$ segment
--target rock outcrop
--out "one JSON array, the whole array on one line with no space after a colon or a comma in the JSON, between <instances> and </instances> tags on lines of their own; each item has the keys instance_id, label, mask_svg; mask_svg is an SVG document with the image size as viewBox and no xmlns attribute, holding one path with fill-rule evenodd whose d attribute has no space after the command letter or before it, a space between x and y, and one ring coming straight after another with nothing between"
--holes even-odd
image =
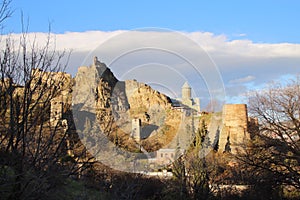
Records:
<instances>
[{"instance_id":1,"label":"rock outcrop","mask_svg":"<svg viewBox=\"0 0 300 200\"><path fill-rule=\"evenodd\" d=\"M169 110L173 107L172 106L170 98L163 94L153 89L148 85L143 83L140 83L135 80L126 80L125 83L125 88L127 99L128 97L128 102L130 106L130 113L132 118L138 118L142 119L143 122L148 122L153 123L158 121L154 118L162 112Z\"/></svg>"},{"instance_id":2,"label":"rock outcrop","mask_svg":"<svg viewBox=\"0 0 300 200\"><path fill-rule=\"evenodd\" d=\"M95 112L95 100L97 103L97 107L102 108L108 108L110 105L110 100L109 100L111 92L111 88L115 88L114 87L118 81L110 70L104 63L98 61L89 66L90 67L85 66L79 67L78 71L75 77L75 85L73 91L73 101L72 99L73 105L83 106L80 108L86 111Z\"/></svg>"},{"instance_id":3,"label":"rock outcrop","mask_svg":"<svg viewBox=\"0 0 300 200\"><path fill-rule=\"evenodd\" d=\"M84 66L79 68L75 78L75 85L73 89L73 113L75 112L77 114L84 112L94 115L90 120L94 121L96 118L98 121L102 132L109 134L114 119L112 114L114 109L118 109L122 107L124 110L128 109L128 104L125 96L124 98L124 93L121 92L120 87L121 86L116 78L107 66L103 63L99 62L95 56L94 62L90 67ZM80 118L84 118L84 116L76 115ZM118 108L113 105L119 106ZM76 119L79 120L85 120L83 119Z\"/></svg>"},{"instance_id":4,"label":"rock outcrop","mask_svg":"<svg viewBox=\"0 0 300 200\"><path fill-rule=\"evenodd\" d=\"M163 125L168 117L166 113L173 109L170 98L165 95L160 93L144 83L140 83L134 80L119 81L105 64L100 62L95 58L94 63L88 67L84 66L79 68L75 80L75 85L73 89L73 99L72 103L74 112L80 113L85 112L95 115L98 120L101 129L106 135L110 135L114 131L112 126L122 129L123 132L130 133L131 131L131 120L135 118L141 119L143 124L152 125L141 132L147 132L144 137L148 137L152 131L156 130ZM83 121L83 119L77 119Z\"/></svg>"}]
</instances>

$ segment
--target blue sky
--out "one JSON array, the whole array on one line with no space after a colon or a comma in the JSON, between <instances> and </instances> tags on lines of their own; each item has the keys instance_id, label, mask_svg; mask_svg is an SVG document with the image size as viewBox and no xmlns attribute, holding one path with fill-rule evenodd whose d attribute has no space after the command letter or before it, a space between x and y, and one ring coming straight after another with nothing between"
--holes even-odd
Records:
<instances>
[{"instance_id":1,"label":"blue sky","mask_svg":"<svg viewBox=\"0 0 300 200\"><path fill-rule=\"evenodd\" d=\"M147 1L107 1L89 0L85 1L55 0L50 1L24 0L13 0L13 7L15 11L14 17L9 22L9 30L16 32L20 31L20 12L22 11L25 17L29 17L30 21L30 30L34 32L45 32L48 28L48 22L52 23L52 31L59 33L63 33L69 31L75 31L100 30L104 31L125 30L133 29L141 27L162 27L182 31L204 31L227 35L229 39L234 39L242 36L255 42L263 42L270 43L287 42L300 43L300 11L300 1L294 0L280 1L282 0L259 0L245 1L233 0L219 1L215 0L207 1L161 1L157 0Z\"/></svg>"},{"instance_id":2,"label":"blue sky","mask_svg":"<svg viewBox=\"0 0 300 200\"><path fill-rule=\"evenodd\" d=\"M91 56L97 55L100 59L108 64L111 56L136 46L135 39L142 43L151 38L157 39L152 43L167 49L172 49L182 55L186 55L199 64L197 70L204 74L213 70L215 65L225 88L227 103L244 103L244 94L251 90L264 88L271 81L283 81L300 73L300 1L295 0L279 1L281 0L249 1L228 0L194 1L102 1L94 0L86 1L54 0L50 1L12 0L12 7L14 11L13 16L5 22L4 33L21 33L21 13L23 13L25 23L29 22L29 32L40 41L45 41L43 34L48 31L49 23L51 24L51 30L55 35L58 49L73 49L68 69L71 74L75 75L78 67L83 64L87 65L92 62ZM165 57L157 57L157 52L152 52L153 58L149 60L149 55L144 52L142 59L131 54L124 63L109 66L118 78L135 78L139 81L148 83L155 79L153 86L161 85L163 89L170 90L173 94L180 95L180 86L187 80L193 87L195 96L199 96L205 103L209 101L208 92L214 93L206 89L198 86L199 81L192 68L187 65L183 67L182 60L177 63L165 62ZM144 33L126 33L126 31L145 27L152 27L163 28L178 31L186 36L183 40L166 43L164 36L154 31L145 36ZM152 78L150 71L145 77L145 71L152 67L157 71L161 69L162 78L155 73ZM196 42L204 51L193 51L190 41ZM209 64L200 62L205 53L213 61ZM109 39L119 34L116 39L124 38L118 41L117 45ZM169 77L168 83L164 87L162 80ZM174 77L169 76L169 71L172 67ZM179 74L182 78L179 82L175 77ZM169 66L164 68L167 63L173 63ZM175 39L178 35L172 35ZM156 66L150 65L156 62ZM124 68L119 68L120 64Z\"/></svg>"}]
</instances>

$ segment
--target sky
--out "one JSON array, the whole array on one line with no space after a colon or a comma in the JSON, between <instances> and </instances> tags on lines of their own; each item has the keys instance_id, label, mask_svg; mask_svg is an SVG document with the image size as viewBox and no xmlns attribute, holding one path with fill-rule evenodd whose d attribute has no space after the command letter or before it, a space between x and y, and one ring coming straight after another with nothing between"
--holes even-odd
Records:
<instances>
[{"instance_id":1,"label":"sky","mask_svg":"<svg viewBox=\"0 0 300 200\"><path fill-rule=\"evenodd\" d=\"M13 0L11 5L14 10L13 16L6 21L4 33L21 33L21 15L23 15L24 21L29 24L29 32L33 35L43 37L43 33L47 32L50 24L52 33L56 36L57 48L74 50L70 63L70 72L75 74L77 67L91 59L87 57L96 55L106 62L111 62L109 56L104 56L108 52L115 56L124 46L124 50L132 49L136 41L142 43L146 40L152 41L156 48L163 48L178 51L180 55L184 55L197 64L197 71L201 73L202 82L201 86L196 85L198 80L191 65L182 65L182 59L175 63L165 61L167 57L159 58L166 54L149 51L145 51L141 54L128 54L127 58L122 57L119 62L111 63L112 71L120 78L132 78L135 74L140 82L153 83L153 86L167 86L159 89L168 91L176 97L180 95L180 84L187 80L193 87L194 96L198 96L208 103L209 99L204 93L212 95L215 87L222 87L213 84L217 76L216 82L222 81L226 96L226 102L231 103L242 103L244 94L249 90L262 88L269 82L275 80L284 80L299 73L300 65L300 1L294 0L237 1L232 0L220 1L143 1L61 1L55 0L49 1ZM158 73L163 77L152 75L146 70L152 67L157 71L168 69L174 72L174 77L166 76L170 72ZM162 35L162 30L177 32L169 37L170 41ZM213 71L216 76L203 77L207 70ZM191 48L190 42L195 42L201 48L196 50ZM147 30L145 35L144 30L135 32L130 30L140 30L145 27L153 27L152 31ZM166 77L177 84L168 83L161 81ZM210 57L211 63L201 62L199 58L205 59ZM141 57L146 59L139 63L134 61ZM179 82L175 80L176 74L182 77ZM153 55L152 60L147 58L147 55ZM117 45L110 41L118 41ZM177 60L170 56L169 60ZM174 38L181 38L180 42ZM155 77L156 82L150 80ZM206 89L201 87L207 85ZM123 37L124 40L117 40Z\"/></svg>"},{"instance_id":2,"label":"sky","mask_svg":"<svg viewBox=\"0 0 300 200\"><path fill-rule=\"evenodd\" d=\"M29 18L30 30L34 32L44 32L48 30L48 21L52 26L52 31L57 33L72 32L80 32L90 30L112 31L117 30L129 30L144 27L159 27L188 32L199 31L211 32L217 34L225 34L231 39L242 37L246 37L255 42L277 43L280 42L300 42L300 32L298 19L300 19L300 2L296 0L267 0L261 1L257 0L247 1L232 0L220 1L215 0L207 1L171 1L167 0L163 1L154 0L150 1L109 1L89 0L85 1L55 0L50 1L18 0L13 0L12 6L15 11L14 17L9 25L9 29L15 32L20 31L20 14L22 10L25 19Z\"/></svg>"}]
</instances>

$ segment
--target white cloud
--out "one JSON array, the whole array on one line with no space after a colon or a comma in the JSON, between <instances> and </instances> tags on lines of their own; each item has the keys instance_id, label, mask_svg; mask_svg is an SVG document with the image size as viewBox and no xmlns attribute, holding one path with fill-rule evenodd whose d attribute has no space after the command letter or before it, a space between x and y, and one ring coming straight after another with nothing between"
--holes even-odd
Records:
<instances>
[{"instance_id":1,"label":"white cloud","mask_svg":"<svg viewBox=\"0 0 300 200\"><path fill-rule=\"evenodd\" d=\"M255 77L250 75L248 76L236 79L230 80L229 83L234 84L238 84L245 83L255 80Z\"/></svg>"},{"instance_id":2,"label":"white cloud","mask_svg":"<svg viewBox=\"0 0 300 200\"><path fill-rule=\"evenodd\" d=\"M248 35L244 33L240 33L238 34L234 34L235 36L240 37L246 37Z\"/></svg>"},{"instance_id":3,"label":"white cloud","mask_svg":"<svg viewBox=\"0 0 300 200\"><path fill-rule=\"evenodd\" d=\"M67 49L84 52L85 51L90 51L97 47L100 44L112 37L126 31L115 31L111 32L95 31L88 31L86 32L67 32L63 34L55 34L51 33L50 36L52 41L55 42L55 48L58 50L63 50ZM48 33L42 33L38 32L36 33L28 33L27 36L27 40L33 42L34 40L39 44L43 45L47 41ZM14 40L18 41L22 36L21 34L12 34L10 35ZM7 36L3 37L6 38Z\"/></svg>"},{"instance_id":4,"label":"white cloud","mask_svg":"<svg viewBox=\"0 0 300 200\"><path fill-rule=\"evenodd\" d=\"M160 46L162 50L169 50L173 52L178 52L189 59L196 59L200 62L202 62L202 66L196 66L202 74L209 74L211 70L211 65L208 59L203 57L204 52L199 56L199 51L195 51L198 45L206 52L218 67L225 83L233 84L237 85L252 81L255 84L262 84L278 78L284 74L292 74L299 73L300 53L300 44L286 43L269 44L267 43L255 43L247 38L245 34L238 35L246 39L231 40L225 35L218 35L208 32L181 32L180 34L172 36L172 32L150 31L148 32L134 31L129 32L122 30L108 32L102 31L72 32L67 32L63 34L50 34L55 40L55 46L57 50L73 49L73 55L70 61L70 69L71 73L75 74L79 66L85 63L84 60L88 63L92 62L88 55L91 53L98 56L101 60L109 54L115 55L119 53L123 53L128 49L133 48L138 48L140 44L130 44L134 41L141 42L147 46ZM179 74L184 71L186 76L182 76L182 82L186 79L190 79L191 84L195 83L195 88L197 88L195 76L201 76L195 73L192 68L188 68L181 60L170 56L157 61L158 57L152 51L147 58L146 52L143 56L132 58L137 59L136 65L132 66L133 61L123 60L120 66L114 66L113 70L120 78L130 68L144 63L142 59L146 59L145 63L163 61L169 59L169 62L157 63L171 66ZM34 39L40 44L44 44L47 38L47 34L43 33L29 33L28 37L32 42ZM169 74L161 74L157 73L157 81L166 78ZM12 38L17 40L22 36L19 34L11 34ZM175 80L173 85L176 91L181 89ZM131 38L123 38L118 36L126 33ZM2 36L0 44L3 48L4 39L8 36ZM176 42L167 39L172 37L179 37ZM113 41L104 47L100 45L108 41ZM115 41L109 39L115 37L119 39ZM181 42L184 38L191 42ZM148 40L153 43L147 43ZM246 91L239 91L243 93ZM234 93L237 94L238 90Z\"/></svg>"},{"instance_id":5,"label":"white cloud","mask_svg":"<svg viewBox=\"0 0 300 200\"><path fill-rule=\"evenodd\" d=\"M222 35L217 36L211 33L201 32L195 32L191 33L186 33L187 36L195 41L207 51L210 53L228 54L249 57L300 57L300 44L282 43L275 44L261 43L253 43L251 40L243 39L228 41L228 38L226 36Z\"/></svg>"},{"instance_id":6,"label":"white cloud","mask_svg":"<svg viewBox=\"0 0 300 200\"><path fill-rule=\"evenodd\" d=\"M300 44L282 43L275 44L259 43L254 43L250 40L245 39L243 40L236 40L228 41L228 38L224 35L215 35L209 32L193 32L189 33L181 33L191 39L201 46L205 50L210 53L216 53L216 52L236 55L266 57L299 57L300 53ZM112 37L117 35L128 31L120 30L118 31L113 31L109 32L99 31L75 32L67 32L63 34L51 34L56 40L56 45L57 49L73 49L79 51L88 51L92 50L105 41ZM27 38L35 39L40 42L45 42L47 35L46 33L29 33ZM133 37L138 37L144 34L144 32L132 31ZM149 37L154 36L158 34L164 34L164 32L154 32L147 32L149 35ZM21 35L19 34L12 34L11 36L16 39L19 39ZM174 45L173 43L168 45ZM243 36L245 34L240 34Z\"/></svg>"},{"instance_id":7,"label":"white cloud","mask_svg":"<svg viewBox=\"0 0 300 200\"><path fill-rule=\"evenodd\" d=\"M216 35L212 33L208 32L194 32L186 33L182 33L182 34L194 41L209 53L226 54L236 55L248 57L300 57L300 44L282 43L275 44L259 43L253 43L251 40L243 39L229 41L225 35ZM111 38L119 34L123 33L128 31L121 30L108 32L100 31L74 32L67 32L63 34L51 34L51 36L55 38L56 42L56 47L58 50L67 49L72 49L78 51L90 51L94 49L102 43ZM40 43L46 42L47 35L46 33L29 33L28 36L32 41L34 38ZM147 31L148 37L154 37L160 34L166 34L163 32L157 32L153 31L148 33ZM132 31L133 37L139 37L143 36L146 32ZM11 36L15 39L18 39L22 36L19 34L12 34ZM245 34L240 34L241 36L245 36ZM170 46L177 44L169 44ZM163 43L165 41L159 41Z\"/></svg>"}]
</instances>

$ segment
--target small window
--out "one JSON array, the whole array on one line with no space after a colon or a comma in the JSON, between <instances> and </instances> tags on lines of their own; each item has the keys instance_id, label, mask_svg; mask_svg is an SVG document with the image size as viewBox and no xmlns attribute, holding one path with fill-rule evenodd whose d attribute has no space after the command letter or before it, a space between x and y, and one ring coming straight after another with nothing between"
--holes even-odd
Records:
<instances>
[{"instance_id":1,"label":"small window","mask_svg":"<svg viewBox=\"0 0 300 200\"><path fill-rule=\"evenodd\" d=\"M161 157L163 157L163 153L161 153Z\"/></svg>"}]
</instances>

